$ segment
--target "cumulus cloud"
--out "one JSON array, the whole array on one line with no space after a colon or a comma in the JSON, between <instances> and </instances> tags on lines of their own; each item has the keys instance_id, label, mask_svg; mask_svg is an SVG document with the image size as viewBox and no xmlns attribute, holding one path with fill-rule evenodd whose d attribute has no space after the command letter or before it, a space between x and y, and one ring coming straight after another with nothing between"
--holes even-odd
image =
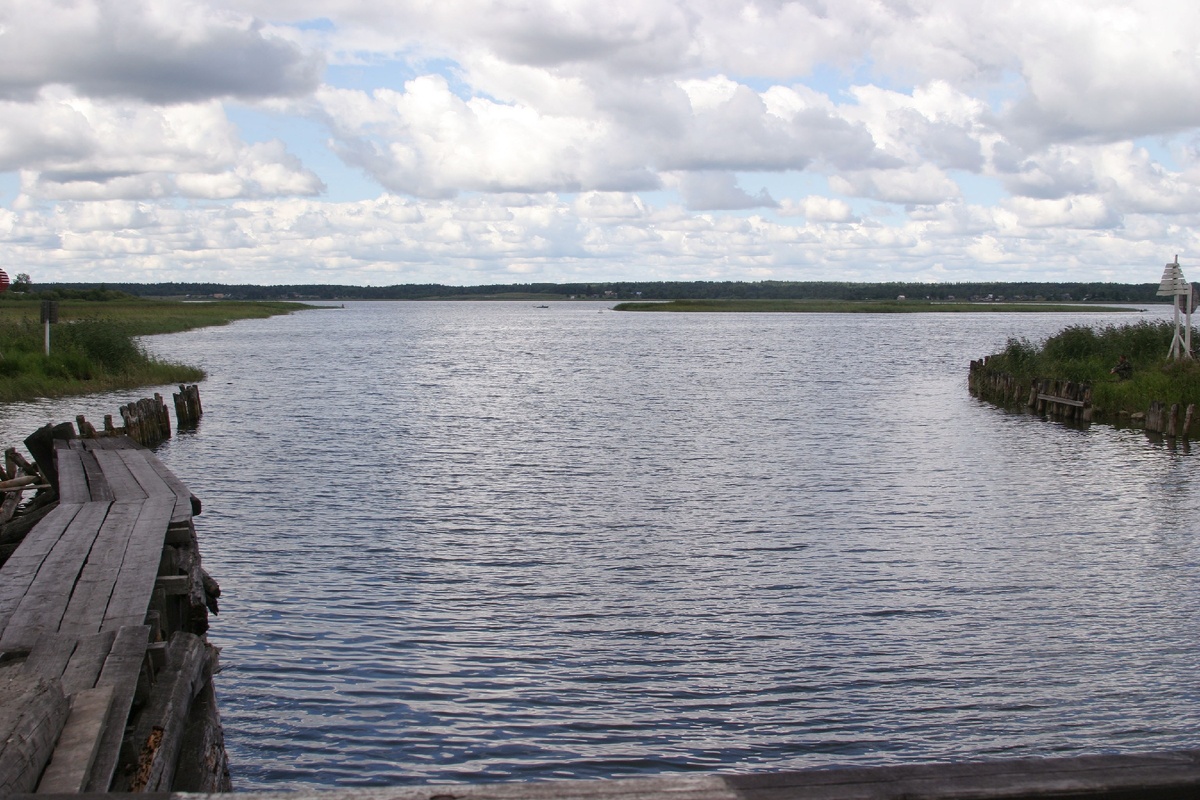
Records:
<instances>
[{"instance_id":1,"label":"cumulus cloud","mask_svg":"<svg viewBox=\"0 0 1200 800\"><path fill-rule=\"evenodd\" d=\"M816 195L812 195L798 201L787 198L780 205L780 215L786 217L796 216L806 218L809 222L832 223L838 223L859 222L858 218L854 215L851 206L843 200Z\"/></svg>"},{"instance_id":2,"label":"cumulus cloud","mask_svg":"<svg viewBox=\"0 0 1200 800\"><path fill-rule=\"evenodd\" d=\"M677 175L674 182L681 194L687 208L700 211L746 209L760 207L774 207L778 204L765 189L761 189L756 195L752 196L738 185L737 176L731 172L688 172Z\"/></svg>"},{"instance_id":3,"label":"cumulus cloud","mask_svg":"<svg viewBox=\"0 0 1200 800\"><path fill-rule=\"evenodd\" d=\"M318 113L333 132L334 148L343 159L365 171L390 190L426 197L451 197L462 191L628 191L658 188L665 172L773 171L804 168L816 161L838 167L891 166L900 162L879 152L864 126L841 118L831 106L817 107L798 97L788 104L776 91L769 102L748 87L725 78L663 85L646 95L625 96L618 102L606 97L575 98L571 114L482 97L461 98L441 75L424 75L405 82L402 91L381 88L369 93L357 90L324 89L317 94ZM773 205L766 196L754 198L756 205ZM734 205L713 207L746 208L744 197Z\"/></svg>"},{"instance_id":4,"label":"cumulus cloud","mask_svg":"<svg viewBox=\"0 0 1200 800\"><path fill-rule=\"evenodd\" d=\"M1012 41L1028 91L1004 116L1010 135L1026 142L1044 143L1065 140L1111 141L1154 133L1183 130L1200 124L1200 110L1193 101L1200 91L1200 56L1195 37L1200 27L1200 7L1185 3L1103 0L1095 4L1057 3L1028 8L1021 35Z\"/></svg>"},{"instance_id":5,"label":"cumulus cloud","mask_svg":"<svg viewBox=\"0 0 1200 800\"><path fill-rule=\"evenodd\" d=\"M244 144L218 102L164 106L130 103L119 106L76 96L57 88L31 104L0 102L0 169L20 170L24 194L47 199L135 199L179 196L212 199L319 193L323 183L278 141Z\"/></svg>"},{"instance_id":6,"label":"cumulus cloud","mask_svg":"<svg viewBox=\"0 0 1200 800\"><path fill-rule=\"evenodd\" d=\"M932 164L923 164L914 168L889 170L866 170L839 174L830 178L830 186L839 194L881 200L887 202L907 205L938 204L957 197L962 193L957 184Z\"/></svg>"},{"instance_id":7,"label":"cumulus cloud","mask_svg":"<svg viewBox=\"0 0 1200 800\"><path fill-rule=\"evenodd\" d=\"M0 5L0 98L32 100L42 88L64 84L83 96L130 98L157 103L195 102L217 97L257 98L306 93L317 87L322 61L316 54L303 51L291 42L267 33L262 23L246 15L220 10L193 0L64 0L50 3L8 2Z\"/></svg>"},{"instance_id":8,"label":"cumulus cloud","mask_svg":"<svg viewBox=\"0 0 1200 800\"><path fill-rule=\"evenodd\" d=\"M1013 212L1023 225L1034 228L1059 227L1093 229L1113 228L1120 224L1120 215L1111 210L1102 198L1091 196L1077 196L1052 200L1029 198L1014 198L1004 202L1004 207Z\"/></svg>"}]
</instances>

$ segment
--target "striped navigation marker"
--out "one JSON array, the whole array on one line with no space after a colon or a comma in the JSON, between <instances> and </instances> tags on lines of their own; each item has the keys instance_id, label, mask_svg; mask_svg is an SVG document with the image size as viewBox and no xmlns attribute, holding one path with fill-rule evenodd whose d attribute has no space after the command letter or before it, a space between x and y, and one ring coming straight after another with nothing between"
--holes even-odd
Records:
<instances>
[{"instance_id":1,"label":"striped navigation marker","mask_svg":"<svg viewBox=\"0 0 1200 800\"><path fill-rule=\"evenodd\" d=\"M10 280L7 274L4 270L0 269L0 293L6 291L10 283Z\"/></svg>"}]
</instances>

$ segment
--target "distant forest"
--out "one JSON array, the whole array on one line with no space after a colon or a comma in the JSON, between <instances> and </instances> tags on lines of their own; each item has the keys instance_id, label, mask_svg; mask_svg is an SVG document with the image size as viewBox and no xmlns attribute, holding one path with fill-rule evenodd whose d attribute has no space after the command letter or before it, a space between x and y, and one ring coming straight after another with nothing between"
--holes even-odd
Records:
<instances>
[{"instance_id":1,"label":"distant forest","mask_svg":"<svg viewBox=\"0 0 1200 800\"><path fill-rule=\"evenodd\" d=\"M410 284L378 287L339 285L229 285L214 283L51 283L33 285L30 290L44 296L97 297L116 291L143 297L218 298L248 300L370 300L603 299L608 300L753 299L883 300L897 298L943 300L1066 301L1150 303L1167 302L1166 298L1157 297L1158 284L993 282L949 283L881 283L760 281L682 281L660 282L619 281L615 282L502 284L463 286L431 284Z\"/></svg>"}]
</instances>

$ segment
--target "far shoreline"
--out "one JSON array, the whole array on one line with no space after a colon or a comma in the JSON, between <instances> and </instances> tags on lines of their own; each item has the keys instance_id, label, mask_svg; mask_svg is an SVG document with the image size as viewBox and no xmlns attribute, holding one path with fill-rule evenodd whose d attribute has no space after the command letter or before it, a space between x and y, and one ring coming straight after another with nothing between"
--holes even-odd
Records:
<instances>
[{"instance_id":1,"label":"far shoreline","mask_svg":"<svg viewBox=\"0 0 1200 800\"><path fill-rule=\"evenodd\" d=\"M1039 313L1142 313L1146 309L1079 303L1014 302L968 302L912 300L855 301L833 300L732 300L682 300L651 302L622 302L612 308L617 311L691 313L704 312L733 313L997 313L1002 312Z\"/></svg>"}]
</instances>

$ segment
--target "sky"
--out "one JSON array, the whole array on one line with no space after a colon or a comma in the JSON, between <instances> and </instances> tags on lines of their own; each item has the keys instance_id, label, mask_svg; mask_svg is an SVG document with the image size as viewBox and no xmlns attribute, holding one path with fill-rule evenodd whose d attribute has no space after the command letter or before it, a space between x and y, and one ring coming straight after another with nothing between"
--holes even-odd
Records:
<instances>
[{"instance_id":1,"label":"sky","mask_svg":"<svg viewBox=\"0 0 1200 800\"><path fill-rule=\"evenodd\" d=\"M43 282L216 282L234 284L473 284L636 280L1039 281L1155 282L1177 253L1188 278L1200 275L1200 151L1200 3L1176 0L605 0L0 0L0 268Z\"/></svg>"}]
</instances>

